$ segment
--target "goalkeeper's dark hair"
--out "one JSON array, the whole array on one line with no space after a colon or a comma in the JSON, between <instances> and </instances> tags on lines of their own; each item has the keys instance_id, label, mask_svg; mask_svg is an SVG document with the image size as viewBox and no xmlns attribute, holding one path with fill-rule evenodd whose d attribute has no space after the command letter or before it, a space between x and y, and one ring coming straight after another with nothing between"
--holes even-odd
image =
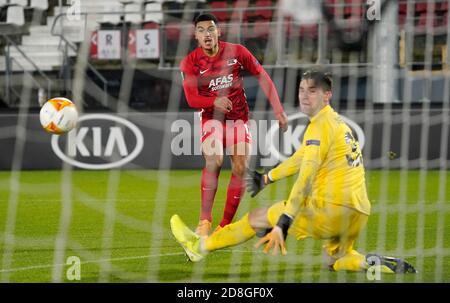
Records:
<instances>
[{"instance_id":1,"label":"goalkeeper's dark hair","mask_svg":"<svg viewBox=\"0 0 450 303\"><path fill-rule=\"evenodd\" d=\"M323 71L316 69L309 69L304 72L301 79L304 80L310 79L314 81L315 86L320 87L325 91L331 91L332 89L332 78L331 73Z\"/></svg>"},{"instance_id":2,"label":"goalkeeper's dark hair","mask_svg":"<svg viewBox=\"0 0 450 303\"><path fill-rule=\"evenodd\" d=\"M196 17L195 16L194 23L195 27L197 24L198 23L204 21L215 21L213 22L217 25L218 24L218 20L215 15L214 15L210 13L203 13L205 14L201 14Z\"/></svg>"}]
</instances>

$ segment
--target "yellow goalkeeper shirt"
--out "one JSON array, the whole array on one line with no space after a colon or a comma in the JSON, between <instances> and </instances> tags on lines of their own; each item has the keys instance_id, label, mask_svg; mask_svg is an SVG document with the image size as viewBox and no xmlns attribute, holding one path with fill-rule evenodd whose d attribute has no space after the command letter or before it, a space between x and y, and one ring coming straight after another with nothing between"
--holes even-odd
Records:
<instances>
[{"instance_id":1,"label":"yellow goalkeeper shirt","mask_svg":"<svg viewBox=\"0 0 450 303\"><path fill-rule=\"evenodd\" d=\"M311 118L303 138L302 145L291 157L269 172L270 178L275 181L288 176L299 173L286 204L285 213L294 217L302 207L310 206L315 207L323 207L325 203L331 203L348 207L368 215L370 214L370 203L367 196L362 156L359 145L353 136L351 130L333 109L328 104L318 114Z\"/></svg>"}]
</instances>

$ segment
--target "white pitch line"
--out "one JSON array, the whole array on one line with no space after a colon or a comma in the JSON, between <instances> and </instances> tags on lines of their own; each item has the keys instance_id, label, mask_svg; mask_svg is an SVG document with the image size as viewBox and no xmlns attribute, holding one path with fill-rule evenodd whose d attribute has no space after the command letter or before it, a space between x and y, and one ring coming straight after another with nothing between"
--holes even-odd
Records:
<instances>
[{"instance_id":1,"label":"white pitch line","mask_svg":"<svg viewBox=\"0 0 450 303\"><path fill-rule=\"evenodd\" d=\"M98 263L116 261L131 260L138 259L142 259L154 257L160 257L178 255L183 255L186 253L180 252L178 253L172 253L156 255L146 255L142 256L126 257L115 258L105 259L93 260L83 261L79 263L81 264ZM54 264L42 264L44 265L39 265L33 266L23 267L8 269L0 269L0 272L13 272L31 270L35 269L50 268L54 266ZM68 264L57 264L57 266L63 266Z\"/></svg>"},{"instance_id":2,"label":"white pitch line","mask_svg":"<svg viewBox=\"0 0 450 303\"><path fill-rule=\"evenodd\" d=\"M79 263L81 264L97 263L108 262L118 261L131 260L142 259L156 257L161 257L181 255L185 255L185 252L179 252L177 253L170 253L154 255L148 255L129 257L125 257L105 259L93 260L83 261ZM36 269L51 268L56 265L52 264L45 264L41 265L38 265L25 267L21 267L8 269L0 269L0 273L3 272L14 272L30 270ZM254 251L238 250L220 250L219 252L230 252L235 251L233 252L248 253L254 253ZM64 266L68 264L57 264L57 266Z\"/></svg>"},{"instance_id":3,"label":"white pitch line","mask_svg":"<svg viewBox=\"0 0 450 303\"><path fill-rule=\"evenodd\" d=\"M146 255L129 257L125 257L105 259L83 261L79 264L99 263L104 262L119 261L141 259L156 257L163 257L181 255L185 255L185 252L180 252L176 253L171 253L152 255ZM5 272L13 272L31 270L35 269L50 268L56 265L53 264L45 264L39 265L25 267L21 267L9 269L0 269L0 273ZM215 251L214 253L226 252L231 253L245 253L260 254L261 257L266 255L259 251L249 250L238 250L224 249ZM437 255L434 249L428 249L421 255L424 257L429 257ZM439 251L443 257L450 256L450 249L444 249ZM404 252L404 257L415 257L411 249L411 252L407 251ZM322 256L318 256L313 259L317 259L317 264L321 264ZM395 254L395 251L387 251L386 254ZM298 259L298 255L291 255L292 258ZM57 266L63 266L68 264L57 264ZM286 259L289 257L283 257Z\"/></svg>"}]
</instances>

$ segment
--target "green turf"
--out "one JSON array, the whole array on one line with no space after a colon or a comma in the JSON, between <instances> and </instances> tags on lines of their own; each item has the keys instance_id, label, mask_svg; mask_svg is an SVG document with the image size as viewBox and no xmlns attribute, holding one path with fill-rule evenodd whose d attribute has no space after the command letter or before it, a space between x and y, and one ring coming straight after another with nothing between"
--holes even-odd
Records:
<instances>
[{"instance_id":1,"label":"green turf","mask_svg":"<svg viewBox=\"0 0 450 303\"><path fill-rule=\"evenodd\" d=\"M254 239L239 246L210 254L204 261L196 264L187 262L182 250L171 236L169 229L169 217L177 212L190 227L196 226L199 210L199 185L200 171L191 171L135 171L115 172L76 171L65 175L57 171L29 171L14 175L9 172L0 172L0 244L1 258L0 281L23 282L46 282L52 280L52 267L63 202L69 202L66 249L63 253L63 262L70 256L78 256L81 261L81 282L129 282L146 281L177 282L195 281L216 282L283 282L316 281L333 282L337 281L368 282L365 273L335 273L321 269L319 262L321 254L321 243L310 239L298 242L288 237L288 255L284 257L267 256L253 248ZM404 173L397 171L368 171L367 184L374 211L357 246L367 252L375 252L380 241L384 253L400 254L402 246L404 255L400 255L418 266L419 275L382 275L381 282L430 282L441 281L450 282L450 207L449 174L445 179L448 184L440 185L439 171L429 171L421 175L420 171L411 171ZM273 184L254 200L246 195L240 206L238 217L251 208L285 198L293 179ZM229 175L229 171L222 171L214 211L215 225L221 216ZM8 221L14 225L14 238L10 245L6 245L5 230ZM15 221L7 220L8 206L17 200ZM443 186L445 190L442 205L438 205L439 194L438 189ZM66 275L69 265L64 265L62 272L62 281L68 281ZM8 268L4 268L7 258L6 247L10 251L11 261ZM438 261L442 263L439 277L435 271ZM404 211L398 212L398 203L405 203ZM437 251L436 246L441 242L444 253ZM112 227L105 232L105 225L109 221ZM379 224L384 222L384 227L379 229ZM388 211L380 213L383 207ZM108 213L107 209L116 210ZM404 223L404 230L399 229Z\"/></svg>"}]
</instances>

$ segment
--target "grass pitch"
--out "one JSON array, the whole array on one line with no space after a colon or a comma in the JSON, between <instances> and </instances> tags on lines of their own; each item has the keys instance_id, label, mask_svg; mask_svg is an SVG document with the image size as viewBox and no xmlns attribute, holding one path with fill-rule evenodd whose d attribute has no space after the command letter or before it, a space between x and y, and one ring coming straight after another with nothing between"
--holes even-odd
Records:
<instances>
[{"instance_id":1,"label":"grass pitch","mask_svg":"<svg viewBox=\"0 0 450 303\"><path fill-rule=\"evenodd\" d=\"M50 171L0 172L0 281L21 282L51 282L54 260L62 260L61 282L69 282L66 273L71 267L65 263L69 256L78 256L81 262L81 282L140 282L144 281L181 282L377 282L368 280L365 273L336 273L321 269L321 242L312 240L296 241L293 237L287 240L288 256L272 257L254 249L255 238L239 246L211 253L204 261L195 264L187 262L182 249L174 240L169 230L169 217L177 212L192 229L196 227L200 206L200 171L147 171L76 171L70 172ZM450 176L448 172L430 171L368 171L366 175L369 194L374 209L367 226L357 244L357 249L363 253L374 252L406 258L420 271L415 275L382 275L380 282L450 282ZM286 198L294 179L290 178L267 187L255 200L245 195L238 212L237 219L253 207L269 205L273 202ZM221 218L230 172L222 171L215 203L213 229ZM62 246L57 246L58 240L66 240ZM10 230L14 237L7 237Z\"/></svg>"}]
</instances>

